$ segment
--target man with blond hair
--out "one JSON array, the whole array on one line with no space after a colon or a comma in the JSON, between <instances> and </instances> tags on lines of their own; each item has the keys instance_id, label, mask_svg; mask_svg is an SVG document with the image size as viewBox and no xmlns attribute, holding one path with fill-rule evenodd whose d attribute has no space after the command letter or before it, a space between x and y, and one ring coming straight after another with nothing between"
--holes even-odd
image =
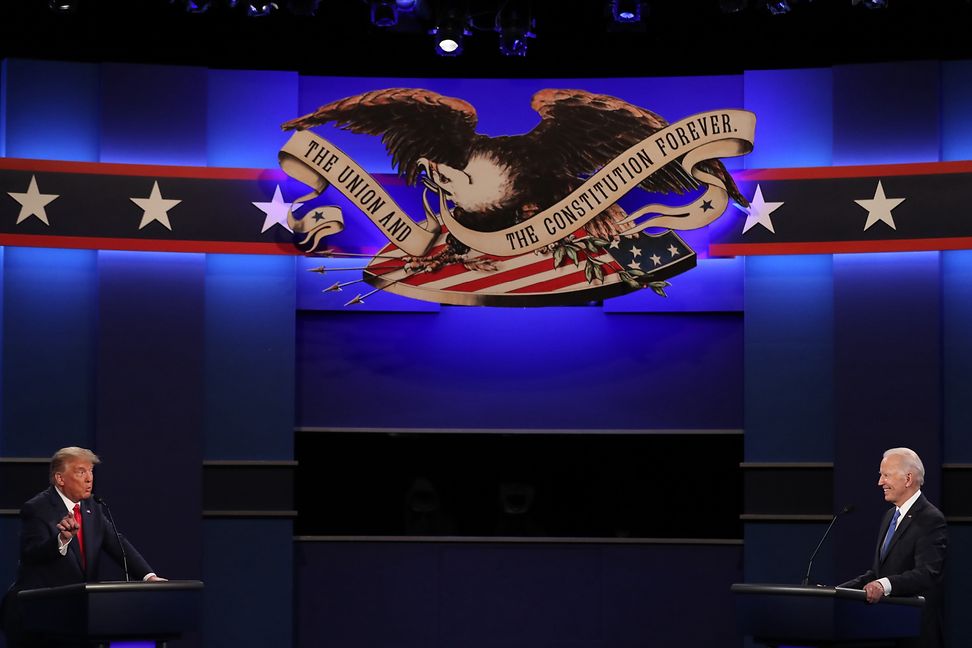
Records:
<instances>
[{"instance_id":1,"label":"man with blond hair","mask_svg":"<svg viewBox=\"0 0 972 648\"><path fill-rule=\"evenodd\" d=\"M939 648L944 645L942 616L943 608L943 575L947 543L947 530L944 515L922 495L920 488L924 482L925 470L919 456L910 448L892 448L885 452L880 465L878 485L883 491L885 501L895 505L887 511L881 524L872 567L861 575L840 585L847 588L864 589L868 603L877 603L887 596L925 596L925 605L922 612L922 625L919 645L923 648Z\"/></svg>"},{"instance_id":2,"label":"man with blond hair","mask_svg":"<svg viewBox=\"0 0 972 648\"><path fill-rule=\"evenodd\" d=\"M57 450L50 462L50 487L27 501L21 509L20 558L15 580L3 600L1 620L11 646L30 645L31 638L23 632L16 595L20 590L60 586L97 580L102 556L107 555L120 566L126 562L132 578L142 580L160 580L137 550L123 536L117 535L102 505L91 500L94 478L94 466L101 461L91 450L78 447L68 447Z\"/></svg>"}]
</instances>

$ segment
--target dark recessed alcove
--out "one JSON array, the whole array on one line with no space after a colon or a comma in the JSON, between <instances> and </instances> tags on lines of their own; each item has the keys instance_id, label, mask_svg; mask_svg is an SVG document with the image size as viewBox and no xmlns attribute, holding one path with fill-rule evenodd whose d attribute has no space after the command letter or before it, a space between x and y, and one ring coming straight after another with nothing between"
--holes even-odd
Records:
<instances>
[{"instance_id":1,"label":"dark recessed alcove","mask_svg":"<svg viewBox=\"0 0 972 648\"><path fill-rule=\"evenodd\" d=\"M297 470L297 535L458 536L740 539L741 533L742 478L739 466L743 451L742 434L492 433L435 432L424 433L352 432L298 432L296 442Z\"/></svg>"}]
</instances>

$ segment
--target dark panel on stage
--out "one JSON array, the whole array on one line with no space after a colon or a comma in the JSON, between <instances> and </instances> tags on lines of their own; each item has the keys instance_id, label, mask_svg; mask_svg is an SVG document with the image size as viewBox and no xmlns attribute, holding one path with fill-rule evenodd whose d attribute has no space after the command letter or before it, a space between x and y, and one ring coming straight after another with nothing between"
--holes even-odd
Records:
<instances>
[{"instance_id":1,"label":"dark panel on stage","mask_svg":"<svg viewBox=\"0 0 972 648\"><path fill-rule=\"evenodd\" d=\"M296 542L296 645L302 648L333 646L420 648L648 648L675 646L682 648L738 647L730 585L741 572L740 546L694 546L647 544L461 543L439 542Z\"/></svg>"},{"instance_id":2,"label":"dark panel on stage","mask_svg":"<svg viewBox=\"0 0 972 648\"><path fill-rule=\"evenodd\" d=\"M297 507L299 511L295 532L299 535L443 535L565 537L740 538L742 434L651 434L567 433L533 434L343 432L303 432L297 434Z\"/></svg>"},{"instance_id":3,"label":"dark panel on stage","mask_svg":"<svg viewBox=\"0 0 972 648\"><path fill-rule=\"evenodd\" d=\"M751 515L831 515L833 511L833 468L828 465L815 466L776 464L743 464L745 501L744 512Z\"/></svg>"},{"instance_id":4,"label":"dark panel on stage","mask_svg":"<svg viewBox=\"0 0 972 648\"><path fill-rule=\"evenodd\" d=\"M245 512L271 514L288 512L294 510L294 471L297 465L293 462L255 461L210 461L203 464L203 512L237 513L241 514Z\"/></svg>"},{"instance_id":5,"label":"dark panel on stage","mask_svg":"<svg viewBox=\"0 0 972 648\"><path fill-rule=\"evenodd\" d=\"M968 518L972 517L972 464L951 465L945 464L943 472L943 492L942 509L948 518L957 517Z\"/></svg>"},{"instance_id":6,"label":"dark panel on stage","mask_svg":"<svg viewBox=\"0 0 972 648\"><path fill-rule=\"evenodd\" d=\"M0 459L0 509L19 510L22 504L44 488L44 484L48 482L49 468L49 462L31 459Z\"/></svg>"}]
</instances>

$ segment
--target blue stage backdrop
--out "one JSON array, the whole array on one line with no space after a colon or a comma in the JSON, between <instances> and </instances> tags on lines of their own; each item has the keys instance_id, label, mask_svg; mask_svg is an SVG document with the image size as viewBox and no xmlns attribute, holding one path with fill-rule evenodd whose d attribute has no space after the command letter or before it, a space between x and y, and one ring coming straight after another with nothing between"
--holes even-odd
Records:
<instances>
[{"instance_id":1,"label":"blue stage backdrop","mask_svg":"<svg viewBox=\"0 0 972 648\"><path fill-rule=\"evenodd\" d=\"M9 248L0 250L0 470L72 444L90 445L104 457L97 488L112 504L122 526L164 577L204 579L207 587L203 632L190 646L476 647L567 646L597 648L738 645L728 588L736 580L796 582L832 511L852 502L860 507L816 561L817 580L840 581L865 568L882 504L874 477L883 449L900 444L917 448L929 468L927 491L953 518L947 625L953 641L972 636L971 601L957 576L972 563L970 533L961 500L942 488L944 477L972 464L969 331L972 251L700 259L700 267L673 283L668 300L644 293L588 306L539 310L441 307L394 298L356 311L320 298L318 278L301 258ZM4 157L68 161L271 168L286 137L278 124L334 99L382 87L423 87L467 100L479 109L481 133L508 134L527 131L538 121L529 99L540 88L581 88L620 97L674 120L711 108L745 108L758 114L755 152L727 163L731 170L972 159L972 62L926 62L765 71L715 77L502 80L301 77L292 72L207 70L203 68L4 60L0 140ZM530 543L387 542L295 537L287 513L206 511L202 466L293 461L295 428L578 430L746 431L743 472L817 470L823 504L795 522L786 498L772 510L744 509L743 536L726 542ZM327 135L374 173L392 171L378 138L327 129ZM4 502L0 517L0 580L11 581L17 554L16 503ZM678 477L657 485L657 498L678 489L699 489L719 500L721 490L688 464ZM0 218L15 222L24 186L0 186ZM343 247L374 249L373 227L350 222ZM738 228L746 215L731 208L725 222ZM687 602L690 586L706 593Z\"/></svg>"}]
</instances>

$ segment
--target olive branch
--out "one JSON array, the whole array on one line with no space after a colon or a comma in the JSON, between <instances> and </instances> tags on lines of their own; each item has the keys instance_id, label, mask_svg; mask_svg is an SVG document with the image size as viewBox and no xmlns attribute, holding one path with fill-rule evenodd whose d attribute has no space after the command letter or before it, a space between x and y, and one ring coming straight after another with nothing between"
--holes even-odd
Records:
<instances>
[{"instance_id":1,"label":"olive branch","mask_svg":"<svg viewBox=\"0 0 972 648\"><path fill-rule=\"evenodd\" d=\"M560 267L567 259L579 268L583 253L585 277L588 283L603 282L605 262L597 258L606 252L606 248L610 245L610 241L599 237L589 236L578 239L571 235L561 240L553 250L555 268ZM647 282L638 279L649 276L647 272L637 269L621 268L618 272L619 277L633 289L647 287L661 297L668 297L664 289L672 285L669 281L657 281Z\"/></svg>"}]
</instances>

